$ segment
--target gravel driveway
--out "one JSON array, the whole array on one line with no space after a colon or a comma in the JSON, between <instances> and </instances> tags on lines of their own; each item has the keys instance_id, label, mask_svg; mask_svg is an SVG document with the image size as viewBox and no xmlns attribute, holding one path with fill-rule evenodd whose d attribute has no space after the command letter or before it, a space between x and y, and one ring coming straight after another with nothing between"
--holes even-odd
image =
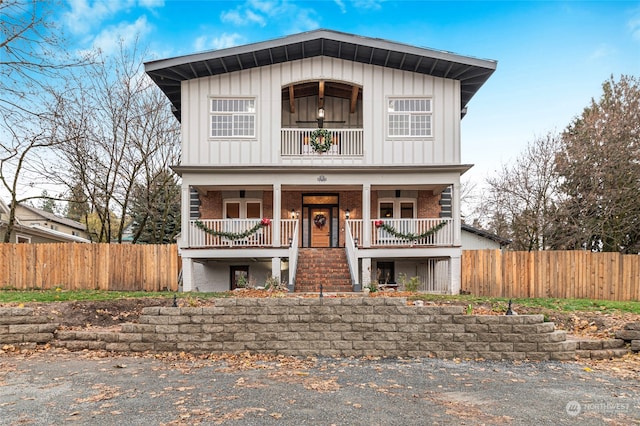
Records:
<instances>
[{"instance_id":1,"label":"gravel driveway","mask_svg":"<svg viewBox=\"0 0 640 426\"><path fill-rule=\"evenodd\" d=\"M28 355L0 355L0 425L51 424L136 425L184 424L267 425L350 425L541 424L619 425L640 424L640 381L614 377L602 372L590 371L577 363L539 362L532 363L451 361L434 359L318 359L272 358L246 355L206 359L184 356L162 358L122 356L98 357L90 353L57 353L50 351Z\"/></svg>"}]
</instances>

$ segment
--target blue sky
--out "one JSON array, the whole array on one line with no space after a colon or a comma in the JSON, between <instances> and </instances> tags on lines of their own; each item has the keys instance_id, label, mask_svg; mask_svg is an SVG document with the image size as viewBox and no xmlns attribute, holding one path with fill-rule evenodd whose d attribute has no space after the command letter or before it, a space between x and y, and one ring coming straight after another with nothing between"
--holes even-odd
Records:
<instances>
[{"instance_id":1,"label":"blue sky","mask_svg":"<svg viewBox=\"0 0 640 426\"><path fill-rule=\"evenodd\" d=\"M532 1L464 2L357 0L292 1L272 0L226 1L191 0L107 0L100 2L74 0L66 2L57 19L77 49L100 47L107 54L114 51L120 37L131 43L137 34L141 44L149 47L150 59L164 58L272 39L303 31L324 28L498 61L497 70L469 104L469 112L462 122L463 162L476 165L465 177L478 183L521 153L528 142L551 131L561 131L594 98L600 97L602 83L613 75L616 81L621 74L640 76L640 1Z\"/></svg>"}]
</instances>

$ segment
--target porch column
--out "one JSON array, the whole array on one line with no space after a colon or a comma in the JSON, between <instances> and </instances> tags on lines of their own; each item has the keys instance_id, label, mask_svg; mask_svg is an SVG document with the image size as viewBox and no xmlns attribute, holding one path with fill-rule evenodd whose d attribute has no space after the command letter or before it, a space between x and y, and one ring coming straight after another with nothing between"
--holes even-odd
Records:
<instances>
[{"instance_id":1,"label":"porch column","mask_svg":"<svg viewBox=\"0 0 640 426\"><path fill-rule=\"evenodd\" d=\"M450 280L451 286L449 290L449 294L455 295L460 294L461 284L461 256L459 255L457 256L452 256L450 259Z\"/></svg>"},{"instance_id":2,"label":"porch column","mask_svg":"<svg viewBox=\"0 0 640 426\"><path fill-rule=\"evenodd\" d=\"M371 273L371 258L362 258L362 269L361 274L362 280L362 288L370 288L372 274Z\"/></svg>"},{"instance_id":3,"label":"porch column","mask_svg":"<svg viewBox=\"0 0 640 426\"><path fill-rule=\"evenodd\" d=\"M179 247L189 247L190 245L189 237L190 231L190 219L191 215L190 208L191 210L190 187L188 184L183 183L181 190L181 207L182 211L181 218L181 231L180 240L178 244Z\"/></svg>"},{"instance_id":4,"label":"porch column","mask_svg":"<svg viewBox=\"0 0 640 426\"><path fill-rule=\"evenodd\" d=\"M273 258L272 259L272 277L277 279L277 282L280 283L281 281L281 258L275 257Z\"/></svg>"},{"instance_id":5,"label":"porch column","mask_svg":"<svg viewBox=\"0 0 640 426\"><path fill-rule=\"evenodd\" d=\"M188 258L182 257L182 292L188 292L193 291L194 285L194 263L192 258Z\"/></svg>"},{"instance_id":6,"label":"porch column","mask_svg":"<svg viewBox=\"0 0 640 426\"><path fill-rule=\"evenodd\" d=\"M362 227L362 247L371 247L371 203L371 184L365 183L362 190L362 218L363 222ZM364 275L363 273L363 286L364 284ZM364 263L363 265L363 272L364 270ZM370 269L370 263L369 266Z\"/></svg>"},{"instance_id":7,"label":"porch column","mask_svg":"<svg viewBox=\"0 0 640 426\"><path fill-rule=\"evenodd\" d=\"M280 225L281 217L281 184L277 183L273 185L273 217L272 234L273 238L272 245L274 247L281 247L281 223ZM281 275L278 271L278 277Z\"/></svg>"},{"instance_id":8,"label":"porch column","mask_svg":"<svg viewBox=\"0 0 640 426\"><path fill-rule=\"evenodd\" d=\"M461 221L460 214L461 216L460 203L461 203L460 196L460 190L461 186L459 182L453 184L452 189L452 207L453 227L454 225L453 234L453 246L461 246Z\"/></svg>"}]
</instances>

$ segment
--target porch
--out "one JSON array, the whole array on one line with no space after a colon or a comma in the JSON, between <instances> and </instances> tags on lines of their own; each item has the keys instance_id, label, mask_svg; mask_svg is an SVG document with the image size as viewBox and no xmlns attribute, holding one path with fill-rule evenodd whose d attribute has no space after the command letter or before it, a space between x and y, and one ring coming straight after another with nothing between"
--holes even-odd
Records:
<instances>
[{"instance_id":1,"label":"porch","mask_svg":"<svg viewBox=\"0 0 640 426\"><path fill-rule=\"evenodd\" d=\"M185 248L267 248L290 247L295 239L300 248L304 239L300 234L303 230L299 228L300 219L282 219L270 221L270 225L260 226L263 219L203 219L201 220L190 220ZM361 219L348 219L349 238L339 238L340 241L352 240L356 246L376 248L416 247L449 247L454 245L454 227L452 218L419 218L415 219L380 219L365 221ZM369 235L368 239L363 238L365 232Z\"/></svg>"}]
</instances>

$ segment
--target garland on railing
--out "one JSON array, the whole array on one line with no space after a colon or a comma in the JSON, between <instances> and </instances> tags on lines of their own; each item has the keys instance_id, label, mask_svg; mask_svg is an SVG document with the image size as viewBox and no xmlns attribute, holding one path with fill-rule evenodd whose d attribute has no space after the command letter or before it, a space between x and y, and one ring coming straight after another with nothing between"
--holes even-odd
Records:
<instances>
[{"instance_id":1,"label":"garland on railing","mask_svg":"<svg viewBox=\"0 0 640 426\"><path fill-rule=\"evenodd\" d=\"M260 228L268 226L271 224L271 220L268 218L263 218L260 222L253 227L241 233L226 232L220 231L216 231L209 228L201 221L197 220L194 223L198 228L211 235L226 238L230 240L237 240L249 237L251 235L257 232Z\"/></svg>"},{"instance_id":2,"label":"garland on railing","mask_svg":"<svg viewBox=\"0 0 640 426\"><path fill-rule=\"evenodd\" d=\"M377 220L373 223L377 228L381 228L390 234L397 238L405 240L414 241L422 239L427 237L433 234L441 229L446 226L447 222L442 222L421 234L417 235L412 233L405 234L400 232L394 228L386 224L381 220Z\"/></svg>"}]
</instances>

